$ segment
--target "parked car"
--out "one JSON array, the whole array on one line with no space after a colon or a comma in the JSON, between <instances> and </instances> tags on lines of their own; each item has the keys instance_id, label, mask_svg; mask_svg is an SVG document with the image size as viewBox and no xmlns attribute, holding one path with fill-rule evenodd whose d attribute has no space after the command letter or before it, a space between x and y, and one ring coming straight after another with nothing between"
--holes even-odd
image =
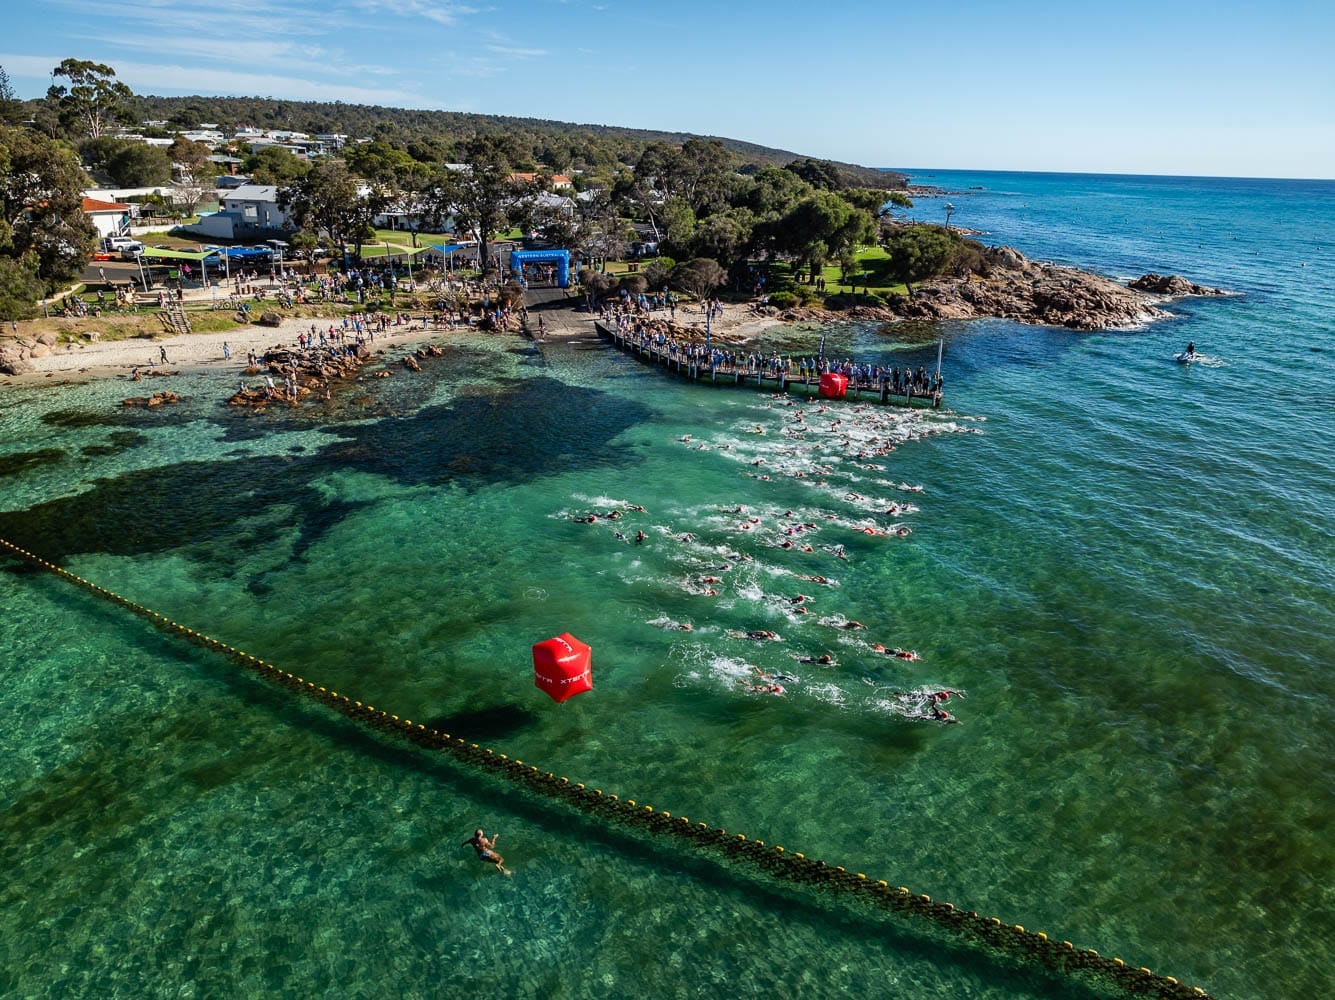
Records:
<instances>
[{"instance_id":1,"label":"parked car","mask_svg":"<svg viewBox=\"0 0 1335 1000\"><path fill-rule=\"evenodd\" d=\"M136 261L146 248L141 242L133 241L129 243L121 245L119 249L120 256L123 261Z\"/></svg>"}]
</instances>

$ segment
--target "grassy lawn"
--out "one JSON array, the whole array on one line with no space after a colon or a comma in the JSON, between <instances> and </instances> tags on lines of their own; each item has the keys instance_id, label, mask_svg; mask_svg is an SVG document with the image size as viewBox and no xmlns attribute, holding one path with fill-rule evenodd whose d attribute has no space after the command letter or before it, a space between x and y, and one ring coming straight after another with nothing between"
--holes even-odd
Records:
<instances>
[{"instance_id":1,"label":"grassy lawn","mask_svg":"<svg viewBox=\"0 0 1335 1000\"><path fill-rule=\"evenodd\" d=\"M411 247L413 236L411 232L407 231L387 229L377 229L375 240L381 243L388 243ZM452 234L418 232L417 237L419 246L424 246L429 243L446 244L453 242L455 238Z\"/></svg>"}]
</instances>

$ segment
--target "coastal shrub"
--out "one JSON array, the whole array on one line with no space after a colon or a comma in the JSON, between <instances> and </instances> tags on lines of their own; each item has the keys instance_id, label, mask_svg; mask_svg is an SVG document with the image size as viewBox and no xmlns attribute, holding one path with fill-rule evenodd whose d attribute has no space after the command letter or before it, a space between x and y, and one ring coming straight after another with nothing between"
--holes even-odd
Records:
<instances>
[{"instance_id":1,"label":"coastal shrub","mask_svg":"<svg viewBox=\"0 0 1335 1000\"><path fill-rule=\"evenodd\" d=\"M647 263L642 272L649 289L655 291L660 291L667 287L670 272L675 263L671 258L660 258Z\"/></svg>"},{"instance_id":2,"label":"coastal shrub","mask_svg":"<svg viewBox=\"0 0 1335 1000\"><path fill-rule=\"evenodd\" d=\"M790 291L782 291L771 294L768 298L769 304L779 309L784 310L792 308L799 304L799 299L798 295Z\"/></svg>"},{"instance_id":3,"label":"coastal shrub","mask_svg":"<svg viewBox=\"0 0 1335 1000\"><path fill-rule=\"evenodd\" d=\"M630 295L634 296L644 293L648 287L648 283L645 275L637 273L623 275L618 284L619 289L623 289Z\"/></svg>"}]
</instances>

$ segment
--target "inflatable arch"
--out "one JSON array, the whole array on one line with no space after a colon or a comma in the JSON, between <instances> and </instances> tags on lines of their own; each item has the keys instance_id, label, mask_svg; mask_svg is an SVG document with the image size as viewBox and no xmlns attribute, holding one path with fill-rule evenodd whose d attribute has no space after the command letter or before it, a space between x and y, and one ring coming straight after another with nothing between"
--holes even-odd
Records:
<instances>
[{"instance_id":1,"label":"inflatable arch","mask_svg":"<svg viewBox=\"0 0 1335 1000\"><path fill-rule=\"evenodd\" d=\"M523 264L555 264L557 268L557 283L562 288L568 288L570 283L570 269L569 250L557 250L511 251L510 256L510 267L513 272L522 273Z\"/></svg>"}]
</instances>

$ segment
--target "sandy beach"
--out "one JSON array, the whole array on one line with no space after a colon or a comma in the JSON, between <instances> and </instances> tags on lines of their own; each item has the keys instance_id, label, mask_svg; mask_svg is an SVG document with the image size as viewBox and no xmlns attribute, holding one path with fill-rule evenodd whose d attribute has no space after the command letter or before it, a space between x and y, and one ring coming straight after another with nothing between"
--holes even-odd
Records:
<instances>
[{"instance_id":1,"label":"sandy beach","mask_svg":"<svg viewBox=\"0 0 1335 1000\"><path fill-rule=\"evenodd\" d=\"M198 370L243 370L248 352L262 353L277 346L296 348L298 335L314 326L328 328L330 319L291 318L274 327L254 325L227 331L72 343L58 347L49 354L32 360L33 373L0 378L0 384L26 384L58 378L71 381L128 375L136 368L158 367L173 371ZM561 341L594 335L594 316L576 309L573 299L567 308L545 308L530 315L530 329L536 329L536 315L543 316L546 341ZM745 305L732 305L712 327L714 338L736 344L754 338L759 332L782 322L774 317L758 316ZM477 332L475 328L423 326L419 316L410 323L375 337L374 351L407 347L433 338ZM701 313L680 308L676 321L679 326L697 328L703 335L704 321ZM224 343L231 347L231 359L224 358ZM160 356L164 349L168 360L164 366ZM517 332L497 336L526 336Z\"/></svg>"}]
</instances>

